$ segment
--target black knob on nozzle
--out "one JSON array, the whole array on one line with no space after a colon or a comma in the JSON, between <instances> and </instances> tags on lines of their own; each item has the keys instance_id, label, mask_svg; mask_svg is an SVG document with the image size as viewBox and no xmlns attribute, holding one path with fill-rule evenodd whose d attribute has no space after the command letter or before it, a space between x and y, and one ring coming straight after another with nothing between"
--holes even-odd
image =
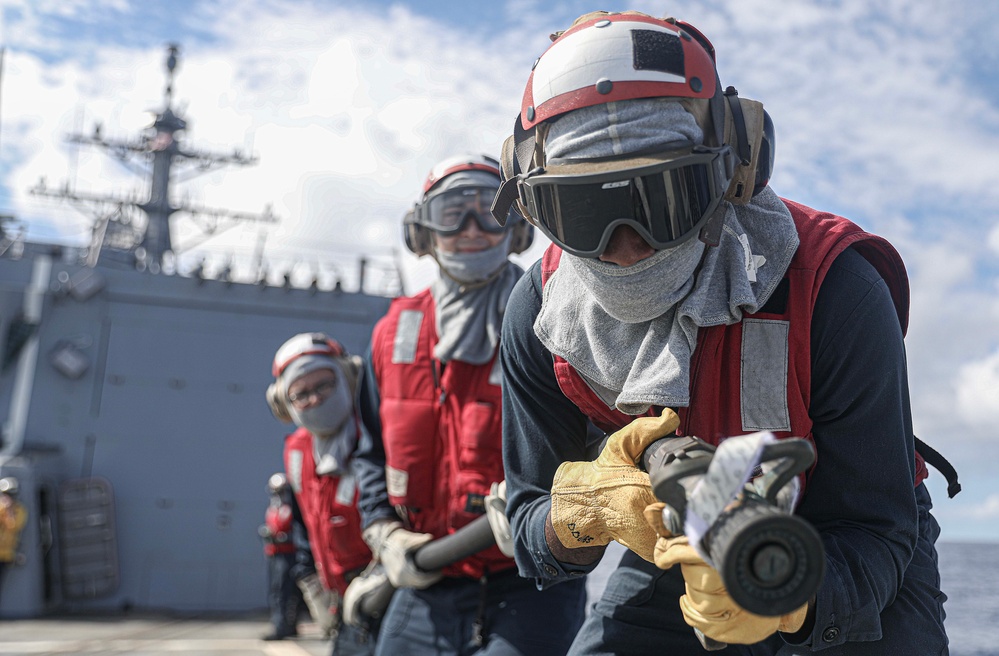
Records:
<instances>
[{"instance_id":1,"label":"black knob on nozzle","mask_svg":"<svg viewBox=\"0 0 999 656\"><path fill-rule=\"evenodd\" d=\"M702 543L714 562L730 596L739 606L752 613L765 616L780 616L798 609L813 596L821 583L825 564L824 549L818 533L810 524L798 517L787 514L761 500L750 498L723 514L704 538Z\"/></svg>"}]
</instances>

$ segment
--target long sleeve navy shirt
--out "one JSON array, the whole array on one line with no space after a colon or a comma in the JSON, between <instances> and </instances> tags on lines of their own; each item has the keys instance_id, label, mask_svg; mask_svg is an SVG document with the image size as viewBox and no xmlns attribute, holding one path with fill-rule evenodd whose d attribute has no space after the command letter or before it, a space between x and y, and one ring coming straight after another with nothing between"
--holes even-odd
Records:
<instances>
[{"instance_id":1,"label":"long sleeve navy shirt","mask_svg":"<svg viewBox=\"0 0 999 656\"><path fill-rule=\"evenodd\" d=\"M389 501L385 476L385 456L379 410L380 406L380 396L372 364L372 355L369 347L365 363L365 369L361 379L359 406L362 419L363 430L354 457L353 464L360 492L358 507L361 518L362 528L366 528L375 521L381 519L399 519L399 516Z\"/></svg>"},{"instance_id":2,"label":"long sleeve navy shirt","mask_svg":"<svg viewBox=\"0 0 999 656\"><path fill-rule=\"evenodd\" d=\"M879 614L895 599L917 543L918 521L912 428L903 337L888 288L874 268L858 253L848 249L836 259L820 289L813 317L811 351L812 362L810 414L818 461L797 511L820 532L827 555L826 576L817 597L815 641L827 617L839 618L844 632L833 641L870 640L881 635ZM536 263L516 286L508 305L500 344L504 380L504 450L509 514L515 538L515 559L523 576L535 577L543 587L593 569L561 563L552 556L545 541L545 523L550 507L550 490L556 469L562 462L592 460L598 444L583 413L560 391L554 373L552 356L537 339L532 328L542 303L540 263ZM927 494L919 495L929 505Z\"/></svg>"}]
</instances>

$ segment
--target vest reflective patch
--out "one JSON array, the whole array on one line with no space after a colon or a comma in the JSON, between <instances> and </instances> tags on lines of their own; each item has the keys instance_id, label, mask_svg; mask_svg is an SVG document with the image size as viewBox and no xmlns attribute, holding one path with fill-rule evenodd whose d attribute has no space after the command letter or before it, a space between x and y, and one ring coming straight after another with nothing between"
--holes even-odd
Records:
<instances>
[{"instance_id":1,"label":"vest reflective patch","mask_svg":"<svg viewBox=\"0 0 999 656\"><path fill-rule=\"evenodd\" d=\"M296 494L300 494L302 490L302 474L304 454L299 450L291 450L288 456L288 471L286 472L288 480L293 490Z\"/></svg>"},{"instance_id":2,"label":"vest reflective patch","mask_svg":"<svg viewBox=\"0 0 999 656\"><path fill-rule=\"evenodd\" d=\"M405 497L408 489L408 472L398 469L386 466L385 471L386 484L388 495L395 497Z\"/></svg>"},{"instance_id":3,"label":"vest reflective patch","mask_svg":"<svg viewBox=\"0 0 999 656\"><path fill-rule=\"evenodd\" d=\"M335 497L336 503L343 506L352 506L355 498L356 484L353 474L347 473L340 478Z\"/></svg>"},{"instance_id":4,"label":"vest reflective patch","mask_svg":"<svg viewBox=\"0 0 999 656\"><path fill-rule=\"evenodd\" d=\"M787 396L789 323L785 321L747 319L742 322L742 342L740 383L741 401L741 416L743 430L752 431L768 430L775 431L791 431Z\"/></svg>"},{"instance_id":5,"label":"vest reflective patch","mask_svg":"<svg viewBox=\"0 0 999 656\"><path fill-rule=\"evenodd\" d=\"M392 359L393 364L405 364L414 362L421 324L424 316L423 312L414 310L405 310L400 313L394 339Z\"/></svg>"}]
</instances>

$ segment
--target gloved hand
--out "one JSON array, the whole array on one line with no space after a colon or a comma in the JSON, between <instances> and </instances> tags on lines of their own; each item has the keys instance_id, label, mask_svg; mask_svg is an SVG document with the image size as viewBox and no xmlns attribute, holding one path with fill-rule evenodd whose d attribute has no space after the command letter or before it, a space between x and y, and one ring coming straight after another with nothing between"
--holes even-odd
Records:
<instances>
[{"instance_id":1,"label":"gloved hand","mask_svg":"<svg viewBox=\"0 0 999 656\"><path fill-rule=\"evenodd\" d=\"M345 592L342 605L342 614L343 622L353 627L366 627L370 619L376 619L382 615L391 599L394 590L383 567L380 563L375 563L350 583Z\"/></svg>"},{"instance_id":2,"label":"gloved hand","mask_svg":"<svg viewBox=\"0 0 999 656\"><path fill-rule=\"evenodd\" d=\"M652 563L657 535L643 518L643 509L656 501L652 493L649 476L636 466L644 451L652 442L675 432L680 420L672 409L665 408L660 417L640 417L611 435L598 458L592 462L564 462L556 471L551 492L551 520L557 539L568 549L605 545L611 540L615 540Z\"/></svg>"},{"instance_id":3,"label":"gloved hand","mask_svg":"<svg viewBox=\"0 0 999 656\"><path fill-rule=\"evenodd\" d=\"M777 632L794 633L802 628L807 617L808 603L781 617L769 617L752 614L738 606L729 596L717 571L706 563L688 542L686 536L671 536L662 524L661 513L665 504L657 502L649 505L645 512L646 520L659 534L655 549L655 564L662 569L668 569L679 563L685 582L686 594L680 597L680 607L686 623L715 641L732 644L755 644Z\"/></svg>"},{"instance_id":4,"label":"gloved hand","mask_svg":"<svg viewBox=\"0 0 999 656\"><path fill-rule=\"evenodd\" d=\"M490 492L485 498L485 506L487 517L498 547L502 553L508 557L513 557L514 553L512 534L508 518L505 513L506 503L506 485L505 480L498 483L494 482L491 486Z\"/></svg>"},{"instance_id":5,"label":"gloved hand","mask_svg":"<svg viewBox=\"0 0 999 656\"><path fill-rule=\"evenodd\" d=\"M407 554L433 539L433 535L426 533L416 533L403 528L401 522L390 520L381 520L374 523L364 530L364 537L376 558L382 563L389 580L394 587L423 589L435 583L443 577L440 571L426 572L419 570Z\"/></svg>"},{"instance_id":6,"label":"gloved hand","mask_svg":"<svg viewBox=\"0 0 999 656\"><path fill-rule=\"evenodd\" d=\"M297 585L302 592L305 603L313 620L324 636L330 636L337 627L338 617L333 611L334 601L334 596L332 592L324 587L316 573L312 573L296 581Z\"/></svg>"}]
</instances>

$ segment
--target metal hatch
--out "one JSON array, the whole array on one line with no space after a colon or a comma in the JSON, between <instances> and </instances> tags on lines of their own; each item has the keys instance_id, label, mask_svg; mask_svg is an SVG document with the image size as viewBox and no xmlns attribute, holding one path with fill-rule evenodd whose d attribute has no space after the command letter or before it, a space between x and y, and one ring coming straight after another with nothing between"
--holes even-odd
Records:
<instances>
[{"instance_id":1,"label":"metal hatch","mask_svg":"<svg viewBox=\"0 0 999 656\"><path fill-rule=\"evenodd\" d=\"M92 599L113 594L119 587L119 569L113 492L110 484L106 479L91 477L66 481L60 485L58 496L59 547L61 562L62 593L66 599Z\"/></svg>"}]
</instances>

